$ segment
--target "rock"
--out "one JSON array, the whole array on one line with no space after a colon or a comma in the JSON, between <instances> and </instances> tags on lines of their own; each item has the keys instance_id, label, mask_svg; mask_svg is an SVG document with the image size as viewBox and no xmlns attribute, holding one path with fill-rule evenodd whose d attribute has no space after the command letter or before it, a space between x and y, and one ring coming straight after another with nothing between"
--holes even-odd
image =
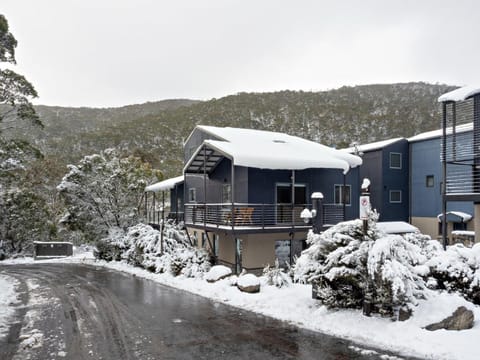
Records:
<instances>
[{"instance_id":1,"label":"rock","mask_svg":"<svg viewBox=\"0 0 480 360\"><path fill-rule=\"evenodd\" d=\"M474 317L473 312L467 309L463 306L461 306L450 316L439 322L431 324L425 327L428 330L433 331L441 329L452 330L460 330L469 329L473 327Z\"/></svg>"},{"instance_id":2,"label":"rock","mask_svg":"<svg viewBox=\"0 0 480 360\"><path fill-rule=\"evenodd\" d=\"M237 282L237 286L240 291L250 293L258 293L260 290L260 281L255 275L251 274L246 274L239 277Z\"/></svg>"},{"instance_id":3,"label":"rock","mask_svg":"<svg viewBox=\"0 0 480 360\"><path fill-rule=\"evenodd\" d=\"M231 275L232 273L231 269L230 268L223 265L215 265L217 266L213 266L205 276L206 281L212 283L218 281L227 277Z\"/></svg>"},{"instance_id":4,"label":"rock","mask_svg":"<svg viewBox=\"0 0 480 360\"><path fill-rule=\"evenodd\" d=\"M402 308L399 309L398 318L399 321L404 321L408 320L411 316L412 314L412 310L407 308L402 307Z\"/></svg>"}]
</instances>

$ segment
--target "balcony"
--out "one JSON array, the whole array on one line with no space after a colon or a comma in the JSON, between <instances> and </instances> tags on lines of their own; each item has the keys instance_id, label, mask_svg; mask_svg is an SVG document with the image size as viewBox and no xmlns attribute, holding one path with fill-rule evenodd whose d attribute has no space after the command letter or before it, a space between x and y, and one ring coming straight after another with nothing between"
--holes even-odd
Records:
<instances>
[{"instance_id":1,"label":"balcony","mask_svg":"<svg viewBox=\"0 0 480 360\"><path fill-rule=\"evenodd\" d=\"M300 229L306 230L311 228L311 224L306 224L300 216L302 210L306 207L311 208L310 204L268 204L238 203L232 204L224 203L210 204L212 203L202 204L185 204L185 224L189 226L212 229L216 228L227 230L258 231L266 231ZM334 225L344 219L343 205L339 204L323 204L323 222L324 226Z\"/></svg>"}]
</instances>

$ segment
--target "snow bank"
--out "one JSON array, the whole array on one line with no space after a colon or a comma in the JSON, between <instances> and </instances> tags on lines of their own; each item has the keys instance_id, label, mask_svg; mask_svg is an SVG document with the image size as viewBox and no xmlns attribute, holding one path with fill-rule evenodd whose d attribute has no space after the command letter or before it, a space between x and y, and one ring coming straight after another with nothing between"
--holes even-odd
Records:
<instances>
[{"instance_id":1,"label":"snow bank","mask_svg":"<svg viewBox=\"0 0 480 360\"><path fill-rule=\"evenodd\" d=\"M13 305L18 302L18 299L15 291L15 287L18 282L14 279L4 275L0 275L0 338L4 337L7 334L9 321L10 321L14 313Z\"/></svg>"}]
</instances>

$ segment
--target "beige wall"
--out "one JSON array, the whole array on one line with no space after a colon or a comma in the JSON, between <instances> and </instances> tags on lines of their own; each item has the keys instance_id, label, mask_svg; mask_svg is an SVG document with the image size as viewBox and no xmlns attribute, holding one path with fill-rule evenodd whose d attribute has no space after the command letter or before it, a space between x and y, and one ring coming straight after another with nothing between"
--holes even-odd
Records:
<instances>
[{"instance_id":1,"label":"beige wall","mask_svg":"<svg viewBox=\"0 0 480 360\"><path fill-rule=\"evenodd\" d=\"M429 235L432 239L436 239L441 240L442 237L439 233L439 223L437 217L412 217L412 225L416 226L423 234ZM475 227L474 220L467 222L467 230L474 231ZM447 223L447 234L449 235L449 239L451 239L451 233L453 230L453 223ZM478 237L475 238L478 239Z\"/></svg>"},{"instance_id":2,"label":"beige wall","mask_svg":"<svg viewBox=\"0 0 480 360\"><path fill-rule=\"evenodd\" d=\"M420 231L422 233L428 235L433 239L437 239L439 238L438 227L438 219L435 217L412 217L411 221L412 225L416 226Z\"/></svg>"},{"instance_id":3,"label":"beige wall","mask_svg":"<svg viewBox=\"0 0 480 360\"><path fill-rule=\"evenodd\" d=\"M268 264L273 265L275 262L275 240L290 240L290 233L276 233L274 234L239 234L235 236L242 240L242 267L252 269L264 268ZM235 239L233 235L219 232L219 239L218 260L232 264L235 264ZM197 248L201 248L201 241L203 230L187 228L191 237L196 231L198 242ZM295 239L299 240L306 239L307 233L295 233ZM207 232L213 245L214 238L213 233ZM205 248L209 251L209 246L207 241Z\"/></svg>"}]
</instances>

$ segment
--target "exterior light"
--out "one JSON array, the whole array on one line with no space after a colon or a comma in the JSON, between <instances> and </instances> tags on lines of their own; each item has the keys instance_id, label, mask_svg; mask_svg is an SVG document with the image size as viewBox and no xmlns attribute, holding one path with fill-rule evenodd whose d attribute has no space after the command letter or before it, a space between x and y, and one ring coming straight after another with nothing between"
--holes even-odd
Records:
<instances>
[{"instance_id":1,"label":"exterior light","mask_svg":"<svg viewBox=\"0 0 480 360\"><path fill-rule=\"evenodd\" d=\"M305 224L308 224L314 215L314 214L311 213L316 210L314 210L311 212L308 208L304 208L300 215L300 216L303 220Z\"/></svg>"}]
</instances>

